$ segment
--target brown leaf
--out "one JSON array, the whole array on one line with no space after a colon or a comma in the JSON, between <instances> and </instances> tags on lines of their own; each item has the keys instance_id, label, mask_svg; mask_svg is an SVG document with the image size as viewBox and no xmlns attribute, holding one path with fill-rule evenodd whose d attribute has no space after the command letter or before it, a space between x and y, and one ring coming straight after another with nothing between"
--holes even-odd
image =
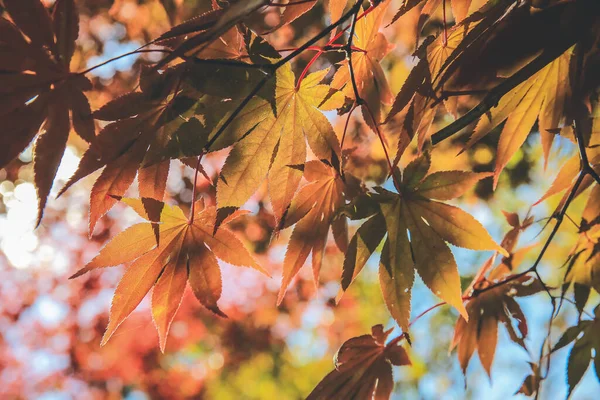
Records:
<instances>
[{"instance_id":1,"label":"brown leaf","mask_svg":"<svg viewBox=\"0 0 600 400\"><path fill-rule=\"evenodd\" d=\"M70 62L75 50L75 42L79 33L79 16L78 11L73 0L56 0L52 17L53 29L56 36L56 52L58 60L68 69Z\"/></svg>"},{"instance_id":2,"label":"brown leaf","mask_svg":"<svg viewBox=\"0 0 600 400\"><path fill-rule=\"evenodd\" d=\"M69 131L69 119L68 110L62 108L60 104L52 103L49 108L48 112L48 116L42 128L42 132L36 141L34 148L34 179L36 186L39 200L37 220L36 226L41 222L44 208L55 176L59 166L68 137Z\"/></svg>"},{"instance_id":3,"label":"brown leaf","mask_svg":"<svg viewBox=\"0 0 600 400\"><path fill-rule=\"evenodd\" d=\"M35 179L38 195L38 224L41 220L43 210L65 148L70 129L69 111L72 115L73 125L80 136L89 141L94 137L93 120L84 120L89 114L89 105L82 91L91 89L91 82L82 75L70 73L69 62L73 54L78 33L78 13L73 0L57 0L52 18L39 0L6 0L4 6L15 25L0 17L0 70L4 71L0 76L0 114L10 135L2 135L0 142L0 166L4 166L25 149L41 128L41 132L34 149Z\"/></svg>"},{"instance_id":4,"label":"brown leaf","mask_svg":"<svg viewBox=\"0 0 600 400\"><path fill-rule=\"evenodd\" d=\"M381 325L372 327L372 334L360 336L348 340L341 347L335 357L335 369L326 376L313 390L306 400L322 400L351 398L358 400L369 400L374 398L378 400L386 400L390 397L393 387L392 365L411 365L410 361L404 349L394 340L386 347L385 341L391 330L384 332Z\"/></svg>"},{"instance_id":5,"label":"brown leaf","mask_svg":"<svg viewBox=\"0 0 600 400\"><path fill-rule=\"evenodd\" d=\"M50 49L53 49L55 44L54 37L55 32L52 27L52 22L48 13L42 3L38 0L4 0L4 6L9 14L25 35L27 35L33 44L39 46L45 46Z\"/></svg>"},{"instance_id":6,"label":"brown leaf","mask_svg":"<svg viewBox=\"0 0 600 400\"><path fill-rule=\"evenodd\" d=\"M464 373L473 354L476 349L482 364L489 377L490 375L498 338L498 323L503 323L507 330L512 341L524 347L524 340L528 333L526 319L520 307L514 298L532 295L544 289L537 279L524 276L514 279L502 264L495 268L486 280L479 274L474 278L478 281L471 285L477 290L468 301L466 308L470 319L466 322L461 315L456 325L451 348L458 346L458 357ZM505 280L507 282L490 289L485 289ZM515 323L519 331L518 335L514 328ZM488 269L487 263L483 268Z\"/></svg>"}]
</instances>

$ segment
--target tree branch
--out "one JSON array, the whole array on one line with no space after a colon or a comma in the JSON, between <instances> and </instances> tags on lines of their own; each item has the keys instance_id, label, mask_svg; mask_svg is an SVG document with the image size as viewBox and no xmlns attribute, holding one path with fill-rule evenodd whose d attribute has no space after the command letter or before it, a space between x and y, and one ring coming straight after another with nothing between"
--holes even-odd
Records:
<instances>
[{"instance_id":1,"label":"tree branch","mask_svg":"<svg viewBox=\"0 0 600 400\"><path fill-rule=\"evenodd\" d=\"M491 90L477 106L455 121L432 135L432 145L437 144L444 140L449 138L471 124L475 122L488 111L497 105L502 97L538 72L551 62L553 61L567 50L562 48L545 51L538 57L507 79Z\"/></svg>"}]
</instances>

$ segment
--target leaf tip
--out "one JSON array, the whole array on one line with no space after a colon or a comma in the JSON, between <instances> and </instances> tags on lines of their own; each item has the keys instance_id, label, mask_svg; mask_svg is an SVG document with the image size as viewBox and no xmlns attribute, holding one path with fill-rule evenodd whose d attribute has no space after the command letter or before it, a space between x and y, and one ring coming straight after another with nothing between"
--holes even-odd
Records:
<instances>
[{"instance_id":1,"label":"leaf tip","mask_svg":"<svg viewBox=\"0 0 600 400\"><path fill-rule=\"evenodd\" d=\"M110 338L111 338L114 331L114 329L110 329L110 325L105 332L101 340L100 345L102 347L106 345Z\"/></svg>"},{"instance_id":2,"label":"leaf tip","mask_svg":"<svg viewBox=\"0 0 600 400\"><path fill-rule=\"evenodd\" d=\"M467 323L469 320L469 316L467 311L464 305L464 302L461 302L459 306L454 306Z\"/></svg>"},{"instance_id":3,"label":"leaf tip","mask_svg":"<svg viewBox=\"0 0 600 400\"><path fill-rule=\"evenodd\" d=\"M208 309L216 315L222 318L228 318L228 317L223 311L219 309L219 307L215 305L214 307L211 307Z\"/></svg>"},{"instance_id":4,"label":"leaf tip","mask_svg":"<svg viewBox=\"0 0 600 400\"><path fill-rule=\"evenodd\" d=\"M166 353L165 352L166 342L166 335L161 335L159 331L159 347L162 354Z\"/></svg>"},{"instance_id":5,"label":"leaf tip","mask_svg":"<svg viewBox=\"0 0 600 400\"><path fill-rule=\"evenodd\" d=\"M285 287L282 285L278 294L277 299L276 306L279 307L283 301L284 298L287 290L287 287Z\"/></svg>"}]
</instances>

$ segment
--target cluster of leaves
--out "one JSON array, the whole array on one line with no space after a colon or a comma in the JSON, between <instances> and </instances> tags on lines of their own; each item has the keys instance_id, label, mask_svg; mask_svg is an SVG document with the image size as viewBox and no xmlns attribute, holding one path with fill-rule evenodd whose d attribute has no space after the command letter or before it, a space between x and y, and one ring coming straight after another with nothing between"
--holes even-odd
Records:
<instances>
[{"instance_id":1,"label":"cluster of leaves","mask_svg":"<svg viewBox=\"0 0 600 400\"><path fill-rule=\"evenodd\" d=\"M395 97L380 63L394 47L380 30L393 1L329 0L331 24L284 57L269 44L267 34L291 23L314 7L318 1L211 1L212 10L174 27L147 45L166 55L155 64L142 67L138 88L92 111L83 91L93 88L84 71L72 72L69 67L78 34L78 12L74 0L57 0L50 14L39 0L2 0L6 16L0 17L0 109L9 126L0 139L0 167L13 160L34 138L34 171L39 200L39 223L72 127L89 144L76 171L59 193L101 168L90 195L89 234L115 204L122 200L147 221L120 232L75 277L94 269L130 263L115 293L103 345L152 288L152 315L164 350L170 325L180 305L187 281L203 307L224 318L218 305L223 283L217 258L232 265L250 267L267 274L227 225L245 213L239 209L266 183L277 231L294 226L285 255L279 303L311 253L314 281L318 284L330 227L337 246L344 254L340 297L364 268L370 256L380 248L379 277L384 302L403 334L385 344L390 332L376 325L371 334L351 339L340 348L334 369L308 398L389 398L393 388L391 365L411 364L399 341L410 338L411 294L416 271L431 292L460 312L453 342L464 372L475 349L490 375L501 321L514 342L524 347L528 324L515 298L545 291L554 297L538 275L538 265L574 198L592 187L580 226L581 239L572 253L561 296L573 284L578 308L582 314L591 290L600 291L598 280L599 126L600 5L593 0L562 0L539 2L452 0L453 27L446 22L446 0L404 1L389 24L419 6L418 38L442 3L443 30L416 45L416 64ZM556 135L576 142L580 152L565 164L541 201L566 190L555 214L556 224L533 267L518 274L514 271L531 248L515 250L519 233L533 223L529 217L522 224L516 214L505 214L512 228L499 246L476 219L458 207L442 202L461 197L481 180L492 176L496 188L502 172L538 123L546 164ZM379 139L388 165L391 185L385 188L355 177L346 168L354 154L344 146L324 112L336 110L348 117L360 106L364 125ZM465 152L502 124L493 172L431 171L430 147L468 127L469 140L456 139ZM230 150L211 190L198 201L195 180L191 204L168 205L164 203L171 159L177 159L205 175L201 160L225 148ZM575 340L569 361L568 380L570 390L579 382L597 345L592 338L598 331L595 322L585 320L565 333L555 350ZM468 290L463 291L456 261L448 244L473 250L496 252L480 269ZM345 51L347 57L333 66L313 72L309 70L320 55L327 51ZM330 35L301 73L295 74L292 61ZM254 20L266 11L277 13L277 22L268 28ZM399 166L414 138L417 155L402 171ZM446 113L456 120L434 134L434 121ZM397 147L395 157L389 155L383 129L390 130ZM137 175L140 199L124 198ZM348 220L366 220L348 241ZM96 136L94 119L104 123Z\"/></svg>"}]
</instances>

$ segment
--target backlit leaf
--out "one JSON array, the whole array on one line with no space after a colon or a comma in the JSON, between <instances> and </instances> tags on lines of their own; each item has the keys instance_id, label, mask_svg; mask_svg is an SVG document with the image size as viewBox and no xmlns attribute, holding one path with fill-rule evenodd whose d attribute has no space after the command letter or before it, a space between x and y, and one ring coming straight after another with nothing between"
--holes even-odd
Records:
<instances>
[{"instance_id":1,"label":"backlit leaf","mask_svg":"<svg viewBox=\"0 0 600 400\"><path fill-rule=\"evenodd\" d=\"M600 364L598 355L600 351L600 338L597 333L600 328L600 306L597 306L594 311L594 319L580 321L578 325L568 328L554 347L552 351L556 351L574 341L574 344L568 357L567 368L567 373L568 395L570 397L573 391L580 381L588 368L591 361L593 360L596 376L600 381L600 374L599 370Z\"/></svg>"},{"instance_id":2,"label":"backlit leaf","mask_svg":"<svg viewBox=\"0 0 600 400\"><path fill-rule=\"evenodd\" d=\"M405 350L397 344L386 346L385 341L390 331L384 332L382 325L372 327L372 335L364 335L350 339L342 345L335 357L335 369L326 376L313 390L306 400L327 400L335 398L352 398L358 400L367 400L371 399L384 400L389 399L393 386L392 365L410 365L411 363Z\"/></svg>"},{"instance_id":3,"label":"backlit leaf","mask_svg":"<svg viewBox=\"0 0 600 400\"><path fill-rule=\"evenodd\" d=\"M408 329L411 293L415 269L432 292L466 316L466 312L463 303L460 279L456 262L446 242L473 250L494 250L507 255L506 251L494 241L480 223L470 215L458 208L428 199L425 195L449 198L460 195L480 179L490 174L474 174L458 171L439 172L427 175L431 161L430 156L428 151L414 160L405 168L398 194L378 188L377 193L371 196L373 202L379 203L379 211L360 227L352 239L344 261L342 280L342 290L346 290L387 233L387 237L381 254L380 281L385 302L393 317L404 330Z\"/></svg>"},{"instance_id":4,"label":"backlit leaf","mask_svg":"<svg viewBox=\"0 0 600 400\"><path fill-rule=\"evenodd\" d=\"M185 281L189 281L195 295L204 306L216 314L225 316L217 304L221 294L221 273L217 262L217 258L234 265L250 267L266 273L257 263L237 237L224 226L237 217L233 215L224 221L219 229L214 232L216 209L212 207L204 208L201 200L197 204L193 223L189 222L179 207L163 206L159 228L160 241L157 246L150 222L136 225L119 234L101 250L100 254L74 276L75 277L94 269L116 265L121 263L132 262L117 287L111 308L109 323L101 344L106 343L125 318L135 309L152 287L154 287L152 302L153 319L159 332L161 350L164 350L169 327L180 303ZM144 218L149 218L146 209L141 200L122 199Z\"/></svg>"},{"instance_id":5,"label":"backlit leaf","mask_svg":"<svg viewBox=\"0 0 600 400\"><path fill-rule=\"evenodd\" d=\"M309 183L301 188L292 201L285 219L286 226L296 223L289 242L283 265L283 279L278 298L278 305L281 301L291 281L296 275L312 251L312 267L315 284L317 284L330 225L333 223L334 213L344 202L344 195L345 185L338 173L332 168L319 161L310 161L305 164L304 173ZM347 245L347 228L339 233L338 240L343 246ZM338 218L342 225L346 221Z\"/></svg>"},{"instance_id":6,"label":"backlit leaf","mask_svg":"<svg viewBox=\"0 0 600 400\"><path fill-rule=\"evenodd\" d=\"M567 71L573 51L569 50L529 79L518 86L502 98L496 107L491 110L491 117L483 116L479 121L467 145L468 148L486 135L495 127L506 120L499 140L494 179L494 186L497 185L499 175L511 158L526 140L535 122L539 119L542 135L545 158L547 160L555 129L559 129L564 107L569 96L569 80Z\"/></svg>"},{"instance_id":7,"label":"backlit leaf","mask_svg":"<svg viewBox=\"0 0 600 400\"><path fill-rule=\"evenodd\" d=\"M379 30L390 0L384 0L376 8L365 17L357 21L355 32L356 36L353 41L353 45L363 51L353 51L351 57L351 61L353 66L358 93L362 99L366 101L373 114L376 123L381 123L381 110L382 104L392 104L393 96L383 70L380 64L381 60L391 51L393 47ZM330 86L341 90L349 98L355 98L354 91L351 82L348 60L344 60L334 76ZM373 127L373 122L368 114L363 113L367 124Z\"/></svg>"},{"instance_id":8,"label":"backlit leaf","mask_svg":"<svg viewBox=\"0 0 600 400\"><path fill-rule=\"evenodd\" d=\"M69 64L73 55L78 34L78 13L74 0L57 0L52 17L39 0L7 0L2 3L15 25L4 18L0 17L0 90L0 115L8 133L0 136L0 167L4 166L24 150L40 130L34 149L34 179L38 195L38 225L41 220L48 196L65 149L71 126L71 120L76 132L87 142L94 139L94 127L89 110L89 104L82 92L91 89L92 83L81 74L71 73Z\"/></svg>"},{"instance_id":9,"label":"backlit leaf","mask_svg":"<svg viewBox=\"0 0 600 400\"><path fill-rule=\"evenodd\" d=\"M254 98L224 133L224 138L232 134L234 138L249 132L235 144L222 169L217 188L217 203L219 208L230 207L239 207L245 203L263 181L268 174L270 195L278 221L289 205L300 182L302 171L292 167L304 164L306 157L306 140L315 155L321 159L340 158L340 146L330 123L320 110L329 110L342 105L343 99L342 93L334 93L331 97L329 87L318 83L327 75L327 70L319 71L307 76L298 89L291 68L287 65L278 70L275 99L276 105L276 116L271 110L271 105L262 99Z\"/></svg>"}]
</instances>

